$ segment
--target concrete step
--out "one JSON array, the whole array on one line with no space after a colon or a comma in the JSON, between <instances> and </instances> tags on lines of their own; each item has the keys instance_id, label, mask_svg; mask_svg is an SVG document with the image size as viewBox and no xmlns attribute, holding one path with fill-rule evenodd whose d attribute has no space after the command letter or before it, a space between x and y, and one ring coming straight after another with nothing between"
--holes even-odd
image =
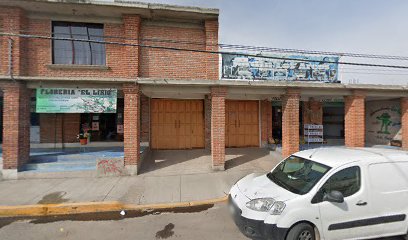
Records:
<instances>
[{"instance_id":1,"label":"concrete step","mask_svg":"<svg viewBox=\"0 0 408 240\"><path fill-rule=\"evenodd\" d=\"M50 172L57 171L70 171L95 170L96 168L96 162L94 161L92 162L68 162L60 163L62 162L44 163L31 163L24 165L22 171L46 171Z\"/></svg>"},{"instance_id":2,"label":"concrete step","mask_svg":"<svg viewBox=\"0 0 408 240\"><path fill-rule=\"evenodd\" d=\"M75 171L42 171L35 170L31 171L28 171L18 172L18 179L55 179L74 178L91 178L96 177L96 172L95 170Z\"/></svg>"},{"instance_id":3,"label":"concrete step","mask_svg":"<svg viewBox=\"0 0 408 240\"><path fill-rule=\"evenodd\" d=\"M121 157L125 156L123 152L91 152L87 153L74 154L70 153L66 154L67 153L55 154L41 154L35 155L35 154L30 156L30 162L37 163L59 162L72 162L79 161L77 162L90 161L96 161L96 159L101 158Z\"/></svg>"},{"instance_id":4,"label":"concrete step","mask_svg":"<svg viewBox=\"0 0 408 240\"><path fill-rule=\"evenodd\" d=\"M64 159L58 158L53 158L41 157L43 158L37 157L39 158L30 158L30 163L34 163L38 164L45 163L96 163L97 159L98 158L92 157L94 158L62 158Z\"/></svg>"}]
</instances>

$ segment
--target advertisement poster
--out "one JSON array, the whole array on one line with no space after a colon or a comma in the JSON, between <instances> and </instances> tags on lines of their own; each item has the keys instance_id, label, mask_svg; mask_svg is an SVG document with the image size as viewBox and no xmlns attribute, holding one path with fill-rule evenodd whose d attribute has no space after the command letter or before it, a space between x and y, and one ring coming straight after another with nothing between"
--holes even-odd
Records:
<instances>
[{"instance_id":1,"label":"advertisement poster","mask_svg":"<svg viewBox=\"0 0 408 240\"><path fill-rule=\"evenodd\" d=\"M117 103L117 89L88 89L66 88L36 88L36 112L39 113L116 113Z\"/></svg>"},{"instance_id":2,"label":"advertisement poster","mask_svg":"<svg viewBox=\"0 0 408 240\"><path fill-rule=\"evenodd\" d=\"M117 125L117 133L122 134L124 133L124 130L123 125Z\"/></svg>"},{"instance_id":3,"label":"advertisement poster","mask_svg":"<svg viewBox=\"0 0 408 240\"><path fill-rule=\"evenodd\" d=\"M401 119L401 112L400 105L399 101L371 101L366 103L366 139L368 143L373 144L382 144L389 145L392 140L402 140Z\"/></svg>"},{"instance_id":4,"label":"advertisement poster","mask_svg":"<svg viewBox=\"0 0 408 240\"><path fill-rule=\"evenodd\" d=\"M290 54L284 55L272 54L256 57L232 54L222 54L222 79L228 79L265 80L310 81L333 82L338 82L338 65L339 57L335 56L325 56L313 55L313 56Z\"/></svg>"},{"instance_id":5,"label":"advertisement poster","mask_svg":"<svg viewBox=\"0 0 408 240\"><path fill-rule=\"evenodd\" d=\"M92 122L92 130L95 131L99 131L99 122Z\"/></svg>"}]
</instances>

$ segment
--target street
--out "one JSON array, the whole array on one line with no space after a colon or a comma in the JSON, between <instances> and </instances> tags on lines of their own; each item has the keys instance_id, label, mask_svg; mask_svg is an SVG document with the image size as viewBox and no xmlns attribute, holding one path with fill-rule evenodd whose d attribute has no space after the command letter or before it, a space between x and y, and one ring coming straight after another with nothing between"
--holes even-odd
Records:
<instances>
[{"instance_id":1,"label":"street","mask_svg":"<svg viewBox=\"0 0 408 240\"><path fill-rule=\"evenodd\" d=\"M185 240L198 239L247 239L238 230L230 217L226 204L219 204L175 210L164 210L161 212L130 212L125 214L125 216L121 216L119 212L103 214L94 214L84 215L24 219L0 219L0 239L5 240L12 240L23 239L27 240L34 239L57 240L62 239L66 240L71 239L119 239L123 240L148 239L181 239ZM398 240L402 238L395 237L380 240Z\"/></svg>"}]
</instances>

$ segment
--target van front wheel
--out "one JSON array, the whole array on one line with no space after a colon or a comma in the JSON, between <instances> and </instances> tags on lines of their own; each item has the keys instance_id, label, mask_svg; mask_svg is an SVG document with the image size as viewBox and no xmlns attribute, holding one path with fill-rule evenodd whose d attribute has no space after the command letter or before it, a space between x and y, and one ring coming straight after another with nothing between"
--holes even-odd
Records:
<instances>
[{"instance_id":1,"label":"van front wheel","mask_svg":"<svg viewBox=\"0 0 408 240\"><path fill-rule=\"evenodd\" d=\"M314 230L312 226L306 223L302 223L295 225L289 232L286 238L286 240L315 240L315 235Z\"/></svg>"}]
</instances>

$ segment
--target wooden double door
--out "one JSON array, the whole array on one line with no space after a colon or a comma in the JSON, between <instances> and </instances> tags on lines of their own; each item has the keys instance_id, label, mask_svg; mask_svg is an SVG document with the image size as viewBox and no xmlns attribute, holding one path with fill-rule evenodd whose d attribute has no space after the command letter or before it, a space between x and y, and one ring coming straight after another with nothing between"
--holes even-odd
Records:
<instances>
[{"instance_id":1,"label":"wooden double door","mask_svg":"<svg viewBox=\"0 0 408 240\"><path fill-rule=\"evenodd\" d=\"M204 105L202 100L184 100L162 99L151 99L151 137L152 149L182 149L203 148L205 147L204 124Z\"/></svg>"},{"instance_id":2,"label":"wooden double door","mask_svg":"<svg viewBox=\"0 0 408 240\"><path fill-rule=\"evenodd\" d=\"M258 101L240 101L226 100L226 147L252 147L259 146L259 105Z\"/></svg>"}]
</instances>

